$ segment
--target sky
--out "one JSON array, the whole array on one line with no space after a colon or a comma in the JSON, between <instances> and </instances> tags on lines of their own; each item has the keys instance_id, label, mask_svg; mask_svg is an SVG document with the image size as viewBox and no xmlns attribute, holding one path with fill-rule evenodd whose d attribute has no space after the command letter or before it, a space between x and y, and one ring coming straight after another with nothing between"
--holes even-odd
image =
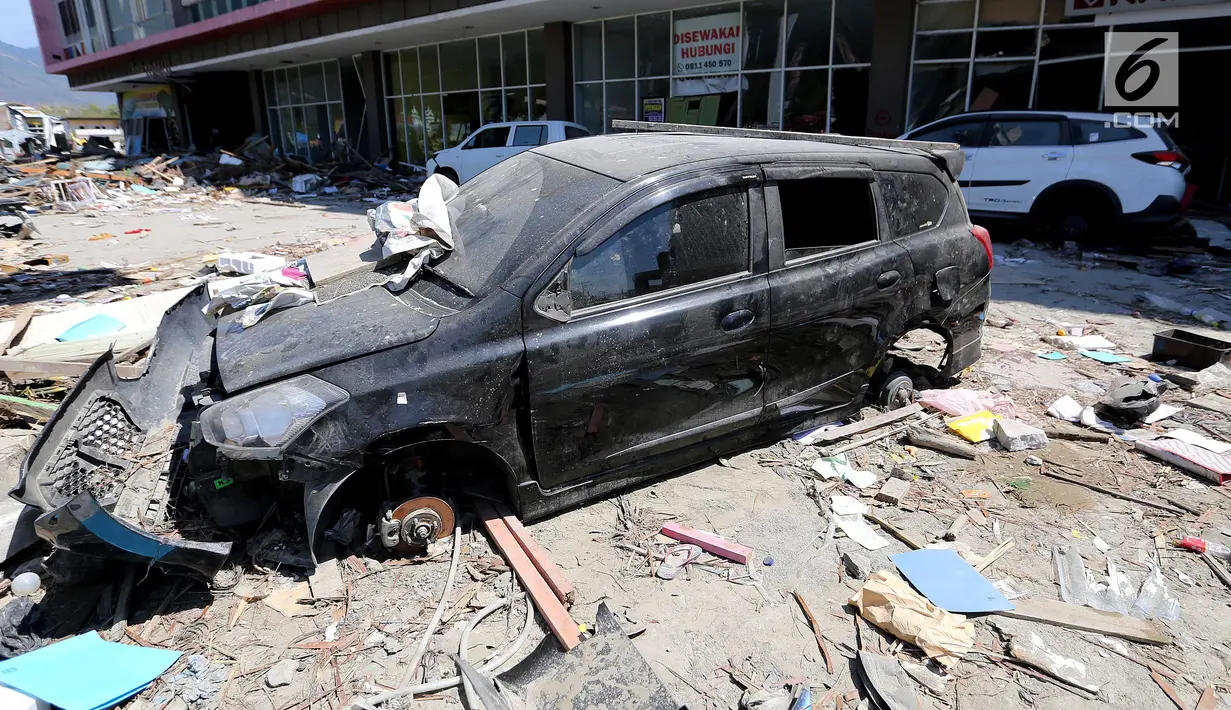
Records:
<instances>
[{"instance_id":1,"label":"sky","mask_svg":"<svg viewBox=\"0 0 1231 710\"><path fill-rule=\"evenodd\" d=\"M0 24L0 41L19 47L27 48L39 46L35 30L32 14L28 0L0 0L0 17L5 18Z\"/></svg>"}]
</instances>

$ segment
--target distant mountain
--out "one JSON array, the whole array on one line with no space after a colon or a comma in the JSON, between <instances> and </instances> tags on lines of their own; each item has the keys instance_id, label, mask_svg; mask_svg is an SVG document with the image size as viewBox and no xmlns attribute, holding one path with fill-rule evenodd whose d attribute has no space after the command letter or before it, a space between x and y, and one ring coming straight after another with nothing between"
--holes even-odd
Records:
<instances>
[{"instance_id":1,"label":"distant mountain","mask_svg":"<svg viewBox=\"0 0 1231 710\"><path fill-rule=\"evenodd\" d=\"M40 49L34 48L20 48L0 41L0 102L21 103L36 106L83 106L94 104L101 107L116 104L115 93L99 92L79 92L70 90L67 78L63 76L46 74L43 67Z\"/></svg>"}]
</instances>

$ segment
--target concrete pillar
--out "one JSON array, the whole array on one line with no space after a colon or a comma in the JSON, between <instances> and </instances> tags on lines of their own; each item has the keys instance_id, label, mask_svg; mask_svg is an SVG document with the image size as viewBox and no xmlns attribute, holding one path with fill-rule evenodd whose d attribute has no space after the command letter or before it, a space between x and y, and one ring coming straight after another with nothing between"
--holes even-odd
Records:
<instances>
[{"instance_id":1,"label":"concrete pillar","mask_svg":"<svg viewBox=\"0 0 1231 710\"><path fill-rule=\"evenodd\" d=\"M548 120L574 121L573 53L572 42L572 22L552 22L544 25L544 50L546 65L546 91Z\"/></svg>"},{"instance_id":2,"label":"concrete pillar","mask_svg":"<svg viewBox=\"0 0 1231 710\"><path fill-rule=\"evenodd\" d=\"M250 101L254 130L256 134L268 135L270 128L268 123L263 92L261 71L256 70L248 71Z\"/></svg>"},{"instance_id":3,"label":"concrete pillar","mask_svg":"<svg viewBox=\"0 0 1231 710\"><path fill-rule=\"evenodd\" d=\"M881 137L896 137L905 131L907 98L915 7L914 0L875 0L875 18L867 116L865 131L868 136Z\"/></svg>"},{"instance_id":4,"label":"concrete pillar","mask_svg":"<svg viewBox=\"0 0 1231 710\"><path fill-rule=\"evenodd\" d=\"M388 152L388 144L386 128L386 98L384 92L384 85L381 79L381 52L373 50L364 52L360 55L360 80L364 96L365 118L364 130L367 135L368 160L377 160Z\"/></svg>"}]
</instances>

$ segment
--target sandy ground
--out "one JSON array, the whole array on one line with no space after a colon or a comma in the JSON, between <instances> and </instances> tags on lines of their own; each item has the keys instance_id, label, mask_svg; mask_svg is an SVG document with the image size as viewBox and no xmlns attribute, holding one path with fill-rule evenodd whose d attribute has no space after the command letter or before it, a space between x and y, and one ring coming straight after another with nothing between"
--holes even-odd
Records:
<instances>
[{"instance_id":1,"label":"sandy ground","mask_svg":"<svg viewBox=\"0 0 1231 710\"><path fill-rule=\"evenodd\" d=\"M852 657L860 647L919 661L920 650L864 625L862 638L847 602L860 583L842 572L841 553L864 555L873 569L894 569L888 557L908 549L899 540L871 553L841 535L826 544L827 513L814 501L838 492L806 474L819 451L788 440L664 479L537 523L529 529L578 588L573 617L592 624L598 603L605 600L635 637L634 643L675 698L690 708L737 708L742 689L719 667L730 666L765 687L804 677L818 699L832 689L831 699L856 689ZM872 471L883 481L895 465L916 476L908 499L898 506L863 500L917 541L930 542L970 509L985 519L966 526L957 539L980 556L1010 538L1017 544L984 573L1038 599L1059 599L1051 557L1057 546L1074 545L1097 574L1113 558L1137 586L1156 555L1182 611L1178 621L1160 622L1176 643L1157 647L1126 643L1132 661L1101 648L1091 634L994 617L973 618L978 646L951 671L939 695L917 688L920 708L1176 708L1143 664L1158 668L1188 710L1206 687L1217 686L1216 708L1231 708L1231 594L1195 556L1155 547L1155 536L1194 534L1231 545L1231 497L1180 471L1137 455L1120 443L1055 442L1040 455L1072 466L1104 485L1143 495L1166 494L1208 514L1178 518L1141 505L1049 480L1024 463L1026 453L989 452L976 462L906 447L893 438L851 452L855 467ZM184 658L130 707L329 708L398 685L444 584L449 548L440 544L427 562L410 564L361 556L342 565L348 599L301 605L303 616L288 618L259 599L304 578L301 572L263 559L259 568L246 563L235 591L211 591L156 574L139 580L128 639L203 655L208 669L196 674ZM963 379L963 387L1008 392L1027 418L1042 422L1047 404L1066 393L1087 404L1099 397L1074 388L1077 381L1105 384L1120 371L1076 356L1049 362L1034 355L1057 322L1092 325L1130 354L1148 354L1155 331L1178 326L1214 335L1180 314L1164 313L1135 301L1147 290L1190 305L1231 310L1231 283L1223 271L1203 268L1188 276L1150 276L1094 257L1062 256L1053 250L999 244L990 319L1017 321L1010 328L986 328L982 360ZM246 249L327 230L363 232L362 212L241 204L128 217L118 214L87 220L74 214L41 219L40 230L58 233L57 248L81 263L117 259L180 259L222 247ZM509 571L464 519L463 572L449 599L447 621L428 655L429 678L453 675L453 664L439 652L456 650L462 626L475 609L509 593ZM670 581L656 579L645 557L628 549L657 543L656 531L668 520L712 531L756 550L747 570L708 557ZM1003 662L1007 634L1033 634L1059 655L1085 665L1090 683L1101 686L1099 699L1088 699ZM468 656L477 661L516 636L525 608L520 601L480 625ZM792 593L801 592L815 614L836 665L830 674ZM1226 419L1191 407L1170 421L1231 436ZM146 248L136 240L108 246L86 240L92 233L126 228L152 228ZM462 707L455 690L420 700L416 707ZM269 674L275 662L290 659L290 684L274 686ZM86 627L109 617L89 602ZM546 633L537 617L525 653ZM112 598L104 580L87 589L104 600ZM1094 547L1091 529L1111 547L1105 554Z\"/></svg>"}]
</instances>

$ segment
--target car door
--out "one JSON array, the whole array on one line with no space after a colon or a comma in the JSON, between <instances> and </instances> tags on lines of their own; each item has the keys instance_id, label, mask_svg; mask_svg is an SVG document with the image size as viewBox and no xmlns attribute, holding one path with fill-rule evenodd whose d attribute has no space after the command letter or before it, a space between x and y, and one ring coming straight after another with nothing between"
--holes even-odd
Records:
<instances>
[{"instance_id":1,"label":"car door","mask_svg":"<svg viewBox=\"0 0 1231 710\"><path fill-rule=\"evenodd\" d=\"M461 147L461 181L465 182L511 155L509 145L510 127L506 125L486 127L475 133Z\"/></svg>"},{"instance_id":2,"label":"car door","mask_svg":"<svg viewBox=\"0 0 1231 710\"><path fill-rule=\"evenodd\" d=\"M1035 200L1044 189L1066 178L1073 159L1073 149L1068 122L1060 118L1010 117L995 117L990 121L984 148L979 148L979 155L965 192L969 209L978 212L993 212L1020 215L1028 214Z\"/></svg>"},{"instance_id":3,"label":"car door","mask_svg":"<svg viewBox=\"0 0 1231 710\"><path fill-rule=\"evenodd\" d=\"M903 329L913 269L908 253L890 239L885 239L871 170L860 168L806 166L765 166L767 218L770 241L770 307L774 319L770 336L771 375L765 391L768 411L783 416L810 416L845 407L862 396L885 348Z\"/></svg>"},{"instance_id":4,"label":"car door","mask_svg":"<svg viewBox=\"0 0 1231 710\"><path fill-rule=\"evenodd\" d=\"M989 125L988 120L984 117L958 117L947 119L931 126L926 126L911 133L907 136L909 140L957 143L963 149L965 161L959 178L959 184L964 186L973 175Z\"/></svg>"},{"instance_id":5,"label":"car door","mask_svg":"<svg viewBox=\"0 0 1231 710\"><path fill-rule=\"evenodd\" d=\"M525 331L534 458L542 487L549 488L614 469L640 471L653 466L660 455L697 445L697 461L705 457L705 442L754 422L763 412L764 367L769 341L769 300L765 266L764 204L757 171L745 169L692 176L624 206L596 226L528 293ZM559 322L545 316L565 293L570 304Z\"/></svg>"},{"instance_id":6,"label":"car door","mask_svg":"<svg viewBox=\"0 0 1231 710\"><path fill-rule=\"evenodd\" d=\"M520 123L513 126L512 136L510 142L509 155L514 155L551 142L549 136L549 125L545 123Z\"/></svg>"}]
</instances>

